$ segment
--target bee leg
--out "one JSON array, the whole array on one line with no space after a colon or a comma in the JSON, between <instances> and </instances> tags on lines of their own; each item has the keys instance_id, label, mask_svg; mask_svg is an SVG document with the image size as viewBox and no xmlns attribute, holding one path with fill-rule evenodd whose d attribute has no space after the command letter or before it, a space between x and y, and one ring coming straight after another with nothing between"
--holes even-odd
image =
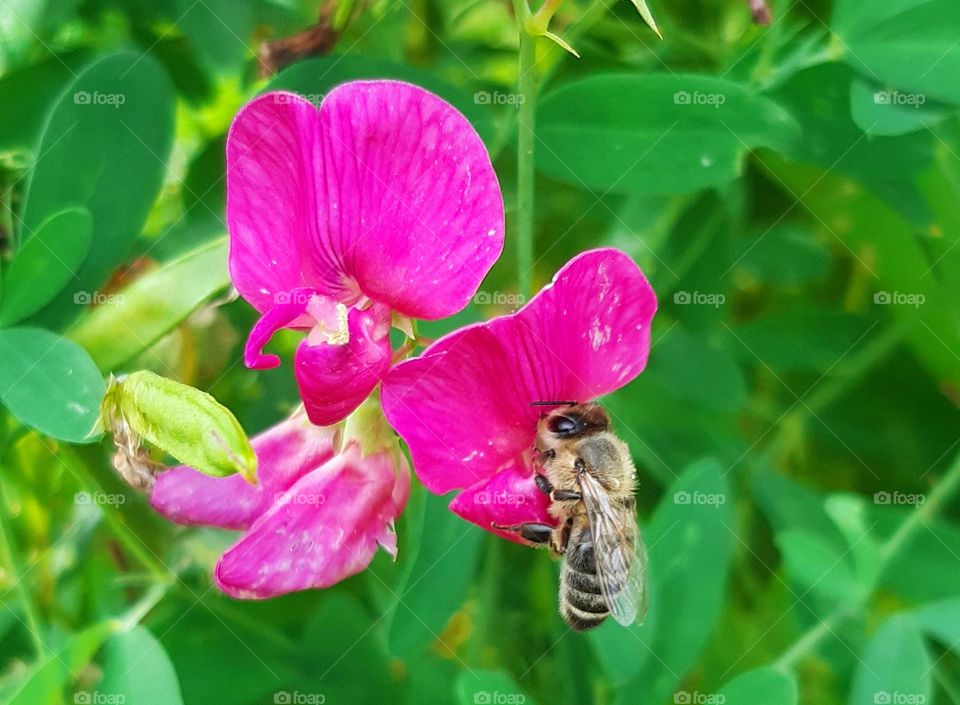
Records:
<instances>
[{"instance_id":1,"label":"bee leg","mask_svg":"<svg viewBox=\"0 0 960 705\"><path fill-rule=\"evenodd\" d=\"M553 486L547 478L543 475L538 473L535 477L535 482L538 488L547 495L551 495L553 491Z\"/></svg>"},{"instance_id":2,"label":"bee leg","mask_svg":"<svg viewBox=\"0 0 960 705\"><path fill-rule=\"evenodd\" d=\"M535 477L535 481L539 489L546 494L550 496L551 500L557 501L570 500L580 500L581 496L578 492L571 490L556 489L545 476L538 473Z\"/></svg>"},{"instance_id":3,"label":"bee leg","mask_svg":"<svg viewBox=\"0 0 960 705\"><path fill-rule=\"evenodd\" d=\"M502 525L495 523L491 523L492 528L502 531L506 531L518 533L520 537L529 542L536 544L545 544L549 542L555 528L545 524L529 522L525 523L512 525Z\"/></svg>"}]
</instances>

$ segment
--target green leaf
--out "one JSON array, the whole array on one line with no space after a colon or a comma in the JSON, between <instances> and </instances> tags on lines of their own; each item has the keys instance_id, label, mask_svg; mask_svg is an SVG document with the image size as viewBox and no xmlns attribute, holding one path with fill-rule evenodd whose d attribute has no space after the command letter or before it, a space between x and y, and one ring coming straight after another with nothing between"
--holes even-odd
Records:
<instances>
[{"instance_id":1,"label":"green leaf","mask_svg":"<svg viewBox=\"0 0 960 705\"><path fill-rule=\"evenodd\" d=\"M120 628L120 622L112 619L92 626L81 632L68 638L65 645L54 654L48 656L31 670L20 688L10 696L4 705L58 705L63 702L62 695L65 687L90 661L106 639Z\"/></svg>"},{"instance_id":2,"label":"green leaf","mask_svg":"<svg viewBox=\"0 0 960 705\"><path fill-rule=\"evenodd\" d=\"M398 597L387 628L390 653L408 657L436 640L454 614L463 604L474 581L474 569L484 532L453 514L448 507L449 499L423 492L420 506L409 506L404 519L417 522L422 532L416 541L408 540L405 544L408 551L412 548L417 551L397 591ZM418 522L418 511L422 517L422 522Z\"/></svg>"},{"instance_id":3,"label":"green leaf","mask_svg":"<svg viewBox=\"0 0 960 705\"><path fill-rule=\"evenodd\" d=\"M846 548L844 552L852 557L855 573L861 586L874 586L883 564L882 549L877 537L871 531L875 522L868 515L866 503L863 497L850 493L835 493L828 497L824 505L826 511L846 539Z\"/></svg>"},{"instance_id":4,"label":"green leaf","mask_svg":"<svg viewBox=\"0 0 960 705\"><path fill-rule=\"evenodd\" d=\"M869 340L868 330L875 324L865 317L846 313L840 310L812 307L800 304L782 312L778 311L735 328L735 336L730 350L748 364L759 364L758 359L779 374L786 370L800 370L824 373L829 369L860 341L861 346Z\"/></svg>"},{"instance_id":5,"label":"green leaf","mask_svg":"<svg viewBox=\"0 0 960 705\"><path fill-rule=\"evenodd\" d=\"M792 674L787 674L770 667L763 667L739 675L719 690L717 696L723 696L723 705L796 705L798 696L796 680Z\"/></svg>"},{"instance_id":6,"label":"green leaf","mask_svg":"<svg viewBox=\"0 0 960 705\"><path fill-rule=\"evenodd\" d=\"M573 46L568 43L561 37L549 31L545 31L543 36L549 39L566 51L575 57L579 59L580 55Z\"/></svg>"},{"instance_id":7,"label":"green leaf","mask_svg":"<svg viewBox=\"0 0 960 705\"><path fill-rule=\"evenodd\" d=\"M869 642L856 670L849 705L875 705L879 703L925 703L930 701L932 663L917 626L907 616L899 615L891 618L884 623Z\"/></svg>"},{"instance_id":8,"label":"green leaf","mask_svg":"<svg viewBox=\"0 0 960 705\"><path fill-rule=\"evenodd\" d=\"M927 635L939 641L951 649L956 653L960 653L960 597L937 602L920 607L910 613L912 619Z\"/></svg>"},{"instance_id":9,"label":"green leaf","mask_svg":"<svg viewBox=\"0 0 960 705\"><path fill-rule=\"evenodd\" d=\"M173 12L175 23L183 32L203 64L217 72L230 72L240 70L247 60L255 57L251 35L253 27L252 4L227 0L205 0L199 3L188 0L175 0Z\"/></svg>"},{"instance_id":10,"label":"green leaf","mask_svg":"<svg viewBox=\"0 0 960 705\"><path fill-rule=\"evenodd\" d=\"M828 273L830 258L826 243L820 242L811 230L791 224L785 224L766 231L758 232L737 242L738 250L735 255L736 266L759 280L772 286L783 288L796 286L821 279Z\"/></svg>"},{"instance_id":11,"label":"green leaf","mask_svg":"<svg viewBox=\"0 0 960 705\"><path fill-rule=\"evenodd\" d=\"M738 177L744 153L759 146L785 148L796 134L796 127L790 115L773 102L736 83L704 75L634 74L604 74L573 82L544 97L538 108L538 135L543 142L537 150L538 167L547 174L581 187L629 194L652 193L687 193L724 183Z\"/></svg>"},{"instance_id":12,"label":"green leaf","mask_svg":"<svg viewBox=\"0 0 960 705\"><path fill-rule=\"evenodd\" d=\"M150 56L132 52L122 52L102 58L84 71L69 85L53 110L38 147L39 158L29 179L22 218L22 236L24 246L50 217L68 208L85 207L92 216L95 230L92 245L74 280L34 318L47 326L63 324L82 312L74 303L76 295L93 296L114 269L127 257L160 188L172 139L174 98L171 86L163 71Z\"/></svg>"},{"instance_id":13,"label":"green leaf","mask_svg":"<svg viewBox=\"0 0 960 705\"><path fill-rule=\"evenodd\" d=\"M953 0L887 0L879 8L877 3L864 3L859 0L839 0L835 5L832 27L846 50L843 55L848 64L871 80L880 80L902 90L925 94L930 98L960 104L960 83L955 79L960 73L960 45L956 42L960 33L960 6Z\"/></svg>"},{"instance_id":14,"label":"green leaf","mask_svg":"<svg viewBox=\"0 0 960 705\"><path fill-rule=\"evenodd\" d=\"M853 121L867 134L881 136L900 136L928 128L946 119L950 113L945 106L926 101L925 95L890 91L858 78L851 86L850 97L850 108Z\"/></svg>"},{"instance_id":15,"label":"green leaf","mask_svg":"<svg viewBox=\"0 0 960 705\"><path fill-rule=\"evenodd\" d=\"M837 601L851 599L863 590L845 556L828 542L810 533L802 531L787 531L778 535L776 541L782 554L788 575L801 588L796 594L804 594L808 591L825 596Z\"/></svg>"},{"instance_id":16,"label":"green leaf","mask_svg":"<svg viewBox=\"0 0 960 705\"><path fill-rule=\"evenodd\" d=\"M139 437L200 472L219 477L240 473L250 482L256 482L257 457L245 433L233 414L206 392L147 371L139 371L112 381L103 402L103 418L107 429L127 435L127 427Z\"/></svg>"},{"instance_id":17,"label":"green leaf","mask_svg":"<svg viewBox=\"0 0 960 705\"><path fill-rule=\"evenodd\" d=\"M333 55L326 57L299 61L278 74L264 90L284 89L296 92L307 97L318 105L324 95L337 85L346 81L366 79L396 79L416 84L440 96L463 113L489 146L495 133L491 112L473 96L438 78L436 74L423 71L404 65L366 57L351 55Z\"/></svg>"},{"instance_id":18,"label":"green leaf","mask_svg":"<svg viewBox=\"0 0 960 705\"><path fill-rule=\"evenodd\" d=\"M300 692L322 694L328 703L349 702L358 705L378 705L391 701L394 685L391 681L381 622L366 611L356 598L342 594L332 593L326 596L316 613L310 616L304 628L301 646L310 679L295 685ZM363 664L363 688L357 688L357 663ZM293 684L276 689L282 693L288 693L294 689ZM274 699L274 702L283 702L282 696ZM292 697L285 702L297 702ZM350 660L343 657L348 651Z\"/></svg>"},{"instance_id":19,"label":"green leaf","mask_svg":"<svg viewBox=\"0 0 960 705\"><path fill-rule=\"evenodd\" d=\"M647 647L652 647L662 613L650 607L642 624L635 624L625 627L610 619L588 633L588 638L596 654L600 655L605 671L614 685L626 683L637 677L651 657ZM648 568L648 588L652 594L658 592L659 576L654 576ZM648 530L644 529L644 539L648 544L651 540ZM652 603L655 598L654 594L650 599Z\"/></svg>"},{"instance_id":20,"label":"green leaf","mask_svg":"<svg viewBox=\"0 0 960 705\"><path fill-rule=\"evenodd\" d=\"M0 151L18 149L33 150L44 126L46 116L67 84L74 78L74 74L88 59L87 51L78 51L67 54L56 55L42 61L30 64L0 77L0 105L4 105L3 118L0 122Z\"/></svg>"},{"instance_id":21,"label":"green leaf","mask_svg":"<svg viewBox=\"0 0 960 705\"><path fill-rule=\"evenodd\" d=\"M735 539L731 526L733 498L722 466L713 458L692 463L669 487L645 531L645 540L649 550L650 606L648 616L651 624L625 628L604 625L591 635L596 651L607 661L607 654L623 650L609 666L615 682L627 679L619 692L623 702L629 693L629 702L662 702L674 689L694 663L710 637L722 607Z\"/></svg>"},{"instance_id":22,"label":"green leaf","mask_svg":"<svg viewBox=\"0 0 960 705\"><path fill-rule=\"evenodd\" d=\"M662 35L649 9L645 0L631 0L646 24L662 39Z\"/></svg>"},{"instance_id":23,"label":"green leaf","mask_svg":"<svg viewBox=\"0 0 960 705\"><path fill-rule=\"evenodd\" d=\"M296 596L258 603L236 603L212 591L199 603L193 598L178 602L168 597L169 609L156 611L151 624L172 662L188 705L228 704L273 705L275 693L282 690L291 691L296 688L303 658L309 659L306 645L290 644L285 632L293 633L298 628L310 629L310 612L316 609L316 598L330 591L313 591L311 601L298 600ZM324 672L312 661L309 673L317 677ZM290 624L286 616L295 613L300 624ZM337 657L343 656L350 644L343 644ZM331 697L326 701L332 705L337 702ZM350 663L349 655L343 660Z\"/></svg>"},{"instance_id":24,"label":"green leaf","mask_svg":"<svg viewBox=\"0 0 960 705\"><path fill-rule=\"evenodd\" d=\"M760 509L776 533L783 533L793 530L799 530L816 537L820 542L829 545L832 552L842 554L848 546L844 535L824 508L824 497L805 485L777 473L769 466L754 476L751 488Z\"/></svg>"},{"instance_id":25,"label":"green leaf","mask_svg":"<svg viewBox=\"0 0 960 705\"><path fill-rule=\"evenodd\" d=\"M857 74L844 64L832 63L817 66L799 73L777 91L776 96L787 107L802 126L804 138L793 143L787 155L791 162L816 164L822 168L814 179L822 176L824 172L843 174L859 182L877 194L906 217L925 226L930 220L930 207L924 200L917 183L921 173L932 161L936 138L927 133L910 134L897 138L868 138L851 117L850 93ZM787 195L793 198L808 192L809 185L796 185L777 173L774 181L785 187ZM844 229L838 220L824 216L822 210L816 210L819 223L842 238ZM870 240L880 243L884 240L871 231ZM833 190L837 198L844 198L847 194L842 195ZM848 247L856 252L856 246L846 243Z\"/></svg>"},{"instance_id":26,"label":"green leaf","mask_svg":"<svg viewBox=\"0 0 960 705\"><path fill-rule=\"evenodd\" d=\"M52 438L77 443L95 440L91 435L99 415L99 409L106 386L100 372L82 347L54 333L34 328L11 328L0 332L0 401L21 422Z\"/></svg>"},{"instance_id":27,"label":"green leaf","mask_svg":"<svg viewBox=\"0 0 960 705\"><path fill-rule=\"evenodd\" d=\"M42 224L33 237L28 239L16 255L3 281L3 296L0 302L0 327L10 326L32 314L49 302L70 280L90 249L93 223L86 209L70 209L52 216Z\"/></svg>"},{"instance_id":28,"label":"green leaf","mask_svg":"<svg viewBox=\"0 0 960 705\"><path fill-rule=\"evenodd\" d=\"M44 4L28 0L8 0L4 5L4 13L0 18L0 70L17 60L24 54L43 24Z\"/></svg>"},{"instance_id":29,"label":"green leaf","mask_svg":"<svg viewBox=\"0 0 960 705\"><path fill-rule=\"evenodd\" d=\"M179 324L207 299L230 284L226 263L228 245L226 239L222 238L191 251L155 270L146 274L115 294L109 304L96 306L70 328L68 336L85 347L103 370L115 370L142 352Z\"/></svg>"},{"instance_id":30,"label":"green leaf","mask_svg":"<svg viewBox=\"0 0 960 705\"><path fill-rule=\"evenodd\" d=\"M870 160L858 159L863 168L869 168L884 185L880 197L828 171L800 167L773 159L768 161L776 178L795 194L804 193L804 201L859 260L858 268L865 264L864 255L869 258L869 271L877 277L874 290L861 293L873 307L874 313L888 316L913 332L906 338L914 353L941 385L957 386L960 382L960 371L955 352L960 346L960 329L957 325L955 287L931 274L938 273L936 259L927 254L915 227L892 207L904 205L897 198L910 190L910 183L921 179L919 162L926 160L922 144L936 139L928 133L870 140L860 133L863 140L857 149L847 145L852 154L865 143L887 143L887 148L872 153ZM888 298L894 292L923 298L923 306L873 304L875 296L885 292ZM818 121L806 130L812 141L818 141L822 134L842 129L837 122ZM821 105L831 103L829 99L803 96ZM800 346L819 341L815 336L806 336ZM797 349L782 345L781 350L797 353ZM834 156L839 171L845 165ZM827 362L827 367L838 359L840 353ZM954 193L949 185L943 193ZM928 210L921 198L921 209Z\"/></svg>"},{"instance_id":31,"label":"green leaf","mask_svg":"<svg viewBox=\"0 0 960 705\"><path fill-rule=\"evenodd\" d=\"M960 562L955 559L960 553L960 530L954 522L938 518L924 520L924 531L918 532L893 556L884 568L880 581L880 587L906 601L918 603L931 602L955 597L960 580ZM892 507L888 505L875 505L871 503L867 505L869 523L877 522L876 531L879 537L890 538L914 508Z\"/></svg>"},{"instance_id":32,"label":"green leaf","mask_svg":"<svg viewBox=\"0 0 960 705\"><path fill-rule=\"evenodd\" d=\"M503 671L495 671L475 669L461 671L457 679L456 686L459 705L487 705L507 703L521 703L527 705L536 705L536 701L526 695L509 674Z\"/></svg>"},{"instance_id":33,"label":"green leaf","mask_svg":"<svg viewBox=\"0 0 960 705\"><path fill-rule=\"evenodd\" d=\"M657 355L652 356L648 374L657 378L676 395L706 408L730 412L740 408L746 398L746 384L736 361L725 351L712 346L701 338L687 333L677 326L664 335L657 344ZM692 292L676 292L673 301L690 299L690 303L695 304Z\"/></svg>"},{"instance_id":34,"label":"green leaf","mask_svg":"<svg viewBox=\"0 0 960 705\"><path fill-rule=\"evenodd\" d=\"M176 673L164 648L146 628L139 625L113 636L105 645L106 654L103 669L103 679L96 689L99 694L112 697L126 705L181 705L183 701Z\"/></svg>"}]
</instances>

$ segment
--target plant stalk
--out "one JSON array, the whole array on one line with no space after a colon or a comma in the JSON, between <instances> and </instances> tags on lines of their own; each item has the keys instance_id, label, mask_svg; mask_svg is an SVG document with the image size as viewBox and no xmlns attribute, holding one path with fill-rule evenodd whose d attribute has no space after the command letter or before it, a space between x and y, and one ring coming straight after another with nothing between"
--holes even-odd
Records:
<instances>
[{"instance_id":1,"label":"plant stalk","mask_svg":"<svg viewBox=\"0 0 960 705\"><path fill-rule=\"evenodd\" d=\"M532 295L532 282L534 231L534 207L535 119L537 92L536 53L536 38L529 33L530 10L525 0L514 0L519 39L517 147L518 152L517 175L517 226L515 231L518 291L524 298Z\"/></svg>"},{"instance_id":2,"label":"plant stalk","mask_svg":"<svg viewBox=\"0 0 960 705\"><path fill-rule=\"evenodd\" d=\"M25 625L32 639L38 660L42 660L47 654L47 649L42 633L39 612L27 588L27 579L7 516L9 509L2 476L6 474L6 468L0 467L0 559L13 580L13 587L19 599L25 620Z\"/></svg>"},{"instance_id":3,"label":"plant stalk","mask_svg":"<svg viewBox=\"0 0 960 705\"><path fill-rule=\"evenodd\" d=\"M938 511L960 486L960 455L958 453L947 473L930 494L926 502L916 507L881 548L880 566L876 573L878 577L923 525L927 521L935 516ZM775 666L783 671L789 669L798 661L816 648L820 642L833 632L833 628L848 614L858 609L867 602L876 588L876 579L857 600L840 606L834 610L824 619L808 630L776 661Z\"/></svg>"}]
</instances>

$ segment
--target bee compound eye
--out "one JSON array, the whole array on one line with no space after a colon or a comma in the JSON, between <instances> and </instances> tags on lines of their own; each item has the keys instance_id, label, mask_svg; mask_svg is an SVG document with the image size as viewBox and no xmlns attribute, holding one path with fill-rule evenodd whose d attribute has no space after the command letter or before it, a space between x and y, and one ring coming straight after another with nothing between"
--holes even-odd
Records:
<instances>
[{"instance_id":1,"label":"bee compound eye","mask_svg":"<svg viewBox=\"0 0 960 705\"><path fill-rule=\"evenodd\" d=\"M551 432L558 435L563 436L571 435L577 431L580 425L575 420L565 416L556 416L549 421L548 427Z\"/></svg>"}]
</instances>

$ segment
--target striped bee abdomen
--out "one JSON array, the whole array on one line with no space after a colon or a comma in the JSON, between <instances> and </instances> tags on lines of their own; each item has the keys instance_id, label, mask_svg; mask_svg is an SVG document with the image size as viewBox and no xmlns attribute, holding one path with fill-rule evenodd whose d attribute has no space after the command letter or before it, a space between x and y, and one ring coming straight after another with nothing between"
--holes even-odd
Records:
<instances>
[{"instance_id":1,"label":"striped bee abdomen","mask_svg":"<svg viewBox=\"0 0 960 705\"><path fill-rule=\"evenodd\" d=\"M559 602L561 615L570 627L579 631L590 629L599 625L610 612L602 595L600 584L597 576L593 544L589 529L572 532L561 571Z\"/></svg>"}]
</instances>

